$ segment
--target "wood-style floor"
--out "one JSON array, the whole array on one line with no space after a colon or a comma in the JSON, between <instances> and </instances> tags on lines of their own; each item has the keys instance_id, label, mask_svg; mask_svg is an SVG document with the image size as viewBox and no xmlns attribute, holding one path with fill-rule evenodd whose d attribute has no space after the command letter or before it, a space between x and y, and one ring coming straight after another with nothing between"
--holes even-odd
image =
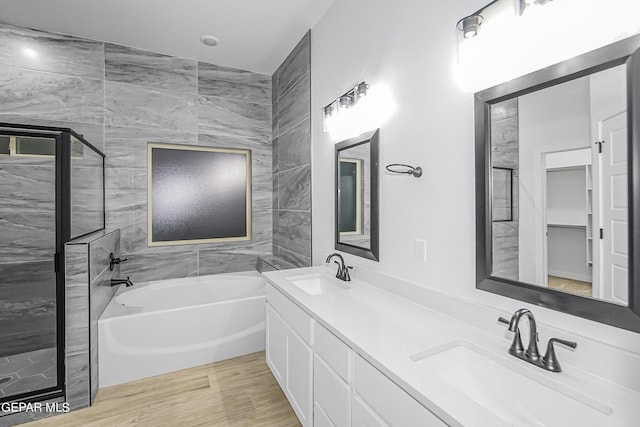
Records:
<instances>
[{"instance_id":1,"label":"wood-style floor","mask_svg":"<svg viewBox=\"0 0 640 427\"><path fill-rule=\"evenodd\" d=\"M592 297L592 283L581 281L565 278L557 277L549 275L548 278L548 287L551 288L574 294Z\"/></svg>"},{"instance_id":2,"label":"wood-style floor","mask_svg":"<svg viewBox=\"0 0 640 427\"><path fill-rule=\"evenodd\" d=\"M211 364L106 388L100 389L92 407L44 419L24 425L31 427L58 426L70 427L77 426L151 426L155 427L174 426L186 427L203 426L300 426L299 422L267 366L264 359L264 351Z\"/></svg>"}]
</instances>

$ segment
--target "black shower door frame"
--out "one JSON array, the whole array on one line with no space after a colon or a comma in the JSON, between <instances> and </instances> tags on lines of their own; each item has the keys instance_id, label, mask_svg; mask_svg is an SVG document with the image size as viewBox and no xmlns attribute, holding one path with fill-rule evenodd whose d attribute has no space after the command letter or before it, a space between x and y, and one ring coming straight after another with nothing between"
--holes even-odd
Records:
<instances>
[{"instance_id":1,"label":"black shower door frame","mask_svg":"<svg viewBox=\"0 0 640 427\"><path fill-rule=\"evenodd\" d=\"M0 398L0 402L33 402L65 397L66 393L65 370L65 308L65 261L64 245L72 239L71 228L71 135L102 157L103 161L103 230L106 220L105 216L104 165L104 154L72 129L66 128L0 123L0 129L4 135L50 138L56 141L55 160L55 226L56 230L54 262L54 268L56 280L56 326L57 386L8 396ZM98 229L73 238L79 238L100 230Z\"/></svg>"}]
</instances>

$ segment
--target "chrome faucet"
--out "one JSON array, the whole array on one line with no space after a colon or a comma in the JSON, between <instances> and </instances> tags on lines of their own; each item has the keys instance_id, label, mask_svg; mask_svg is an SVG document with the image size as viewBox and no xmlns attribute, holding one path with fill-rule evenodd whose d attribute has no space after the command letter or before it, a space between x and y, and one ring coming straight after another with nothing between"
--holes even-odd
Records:
<instances>
[{"instance_id":1,"label":"chrome faucet","mask_svg":"<svg viewBox=\"0 0 640 427\"><path fill-rule=\"evenodd\" d=\"M554 343L559 343L576 349L577 343L557 338L551 338L548 343L546 352L544 356L540 357L537 343L538 339L537 325L533 313L527 309L518 309L509 320L499 316L499 322L507 324L510 331L515 333L513 341L508 351L508 353L520 359L549 371L556 372L561 372L561 368L556 356L554 348ZM522 316L527 316L529 323L529 343L527 349L524 349L521 338L519 328L519 323Z\"/></svg>"},{"instance_id":2,"label":"chrome faucet","mask_svg":"<svg viewBox=\"0 0 640 427\"><path fill-rule=\"evenodd\" d=\"M351 281L349 270L354 268L351 266L346 266L343 258L340 254L336 253L332 253L326 258L326 263L330 263L330 262L333 257L337 257L340 261L334 261L338 266L336 277L337 278L343 281Z\"/></svg>"}]
</instances>

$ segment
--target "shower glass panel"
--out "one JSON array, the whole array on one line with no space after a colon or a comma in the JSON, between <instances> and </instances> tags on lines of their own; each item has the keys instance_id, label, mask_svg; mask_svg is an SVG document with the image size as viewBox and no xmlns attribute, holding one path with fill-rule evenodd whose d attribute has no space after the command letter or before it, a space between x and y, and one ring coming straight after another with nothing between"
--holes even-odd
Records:
<instances>
[{"instance_id":1,"label":"shower glass panel","mask_svg":"<svg viewBox=\"0 0 640 427\"><path fill-rule=\"evenodd\" d=\"M60 140L55 137L45 137L14 134L0 134L0 179L0 400L37 390L57 387L57 332L56 275L53 256L56 252L56 163L55 152Z\"/></svg>"},{"instance_id":2,"label":"shower glass panel","mask_svg":"<svg viewBox=\"0 0 640 427\"><path fill-rule=\"evenodd\" d=\"M64 319L64 244L73 237L104 229L104 155L71 129L9 124L0 123L0 402L19 400L34 401L63 396L65 388L64 373L65 342Z\"/></svg>"},{"instance_id":3,"label":"shower glass panel","mask_svg":"<svg viewBox=\"0 0 640 427\"><path fill-rule=\"evenodd\" d=\"M79 237L103 228L105 223L104 208L104 173L103 156L84 144L72 134L71 137L71 238Z\"/></svg>"}]
</instances>

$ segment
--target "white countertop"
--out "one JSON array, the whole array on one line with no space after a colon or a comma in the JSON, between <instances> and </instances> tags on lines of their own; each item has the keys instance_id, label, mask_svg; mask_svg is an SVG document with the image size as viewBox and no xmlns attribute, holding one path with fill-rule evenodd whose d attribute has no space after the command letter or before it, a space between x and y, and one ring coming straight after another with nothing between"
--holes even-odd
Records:
<instances>
[{"instance_id":1,"label":"white countertop","mask_svg":"<svg viewBox=\"0 0 640 427\"><path fill-rule=\"evenodd\" d=\"M429 307L424 306L364 282L356 280L346 283L350 289L312 296L291 283L287 278L317 273L332 277L334 270L321 266L263 273L269 282L321 324L332 332L430 410L450 425L459 426L489 426L494 427L511 425L427 372L411 360L409 356L455 341L464 341L488 351L500 363L577 400L594 403L602 411L611 410L602 426L629 426L640 425L640 393L603 380L563 362L562 353L557 353L564 372L558 373L547 372L507 354L512 337L493 334ZM506 389L505 393L526 392ZM544 411L545 407L530 409Z\"/></svg>"}]
</instances>

